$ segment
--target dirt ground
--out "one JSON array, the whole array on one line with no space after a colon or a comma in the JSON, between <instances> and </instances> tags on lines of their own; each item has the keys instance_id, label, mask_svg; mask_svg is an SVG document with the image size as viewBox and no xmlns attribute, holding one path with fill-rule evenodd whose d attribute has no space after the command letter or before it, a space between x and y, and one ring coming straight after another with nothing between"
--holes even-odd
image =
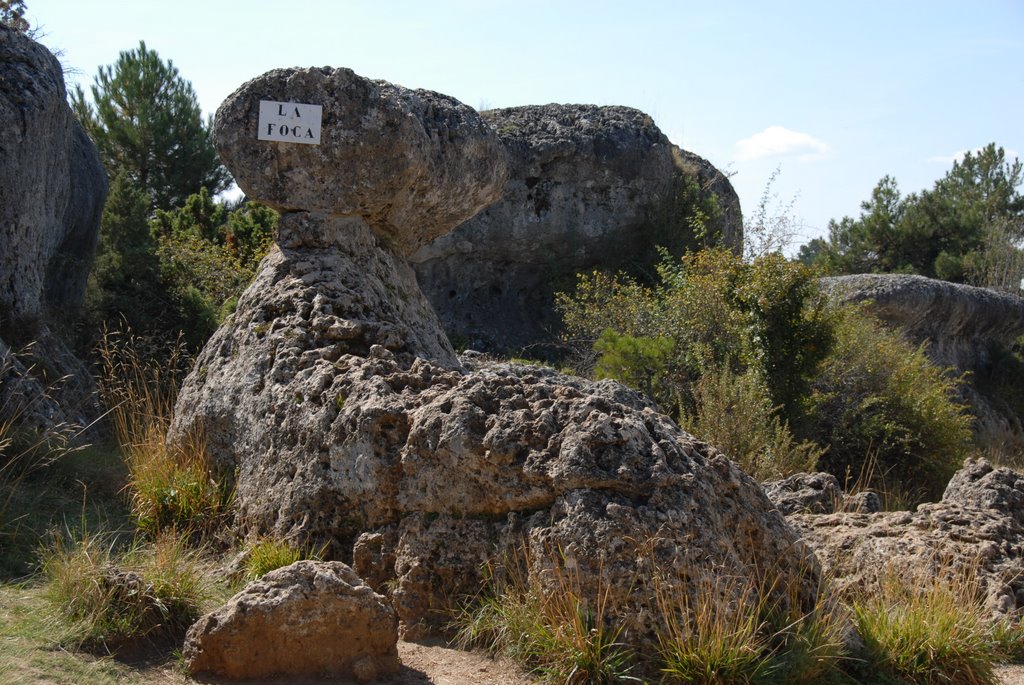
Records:
<instances>
[{"instance_id":1,"label":"dirt ground","mask_svg":"<svg viewBox=\"0 0 1024 685\"><path fill-rule=\"evenodd\" d=\"M403 668L391 678L375 681L378 685L531 685L536 681L531 679L516 666L508 661L492 659L482 652L468 652L446 647L439 643L410 643L399 641L398 649ZM288 678L284 679L252 681L252 685L258 682L262 685L354 685L354 681L340 679L330 680L310 680ZM211 685L247 685L250 681L229 681L212 678L200 678L194 681L188 680L177 682L196 682Z\"/></svg>"}]
</instances>

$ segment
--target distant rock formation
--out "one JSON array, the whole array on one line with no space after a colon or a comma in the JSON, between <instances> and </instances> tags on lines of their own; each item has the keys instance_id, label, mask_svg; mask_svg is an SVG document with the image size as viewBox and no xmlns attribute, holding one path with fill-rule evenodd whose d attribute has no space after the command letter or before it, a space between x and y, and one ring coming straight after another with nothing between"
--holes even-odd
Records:
<instances>
[{"instance_id":1,"label":"distant rock formation","mask_svg":"<svg viewBox=\"0 0 1024 685\"><path fill-rule=\"evenodd\" d=\"M36 428L63 422L83 423L96 415L88 372L52 331L47 322L66 320L68 313L81 305L99 233L99 223L107 187L106 177L95 148L68 107L61 65L49 51L23 34L0 26L0 116L5 123L0 132L0 273L0 406ZM18 359L11 353L33 343Z\"/></svg>"},{"instance_id":2,"label":"distant rock formation","mask_svg":"<svg viewBox=\"0 0 1024 685\"><path fill-rule=\"evenodd\" d=\"M920 505L916 512L836 513L795 513L787 517L814 549L837 589L856 588L870 592L889 574L926 583L941 570L958 571L972 570L976 573L988 608L995 618L1020 617L1024 612L1024 489L1024 476L1006 468L995 468L983 460L970 460L952 478L940 502Z\"/></svg>"},{"instance_id":3,"label":"distant rock formation","mask_svg":"<svg viewBox=\"0 0 1024 685\"><path fill-rule=\"evenodd\" d=\"M560 321L553 307L553 292L573 289L576 274L594 269L647 268L657 260L656 246L677 248L694 240L693 229L686 222L684 195L687 183L697 182L701 194L714 196L721 211L721 220L707 229L720 231L724 244L738 249L742 242L742 220L738 198L727 178L703 158L675 147L646 114L628 107L554 104L493 110L481 114L497 133L510 159L511 174L501 199L451 232L423 246L410 258L422 288L437 312L450 336L475 349L510 352L531 344L552 342Z\"/></svg>"},{"instance_id":4,"label":"distant rock formation","mask_svg":"<svg viewBox=\"0 0 1024 685\"><path fill-rule=\"evenodd\" d=\"M527 548L534 582L550 577L551 563L566 564L592 602L601 593L623 616L624 640L649 638L656 622L650 591L637 592L637 583L649 583L655 568L678 570L680 587L692 594L721 570L755 581L759 569L771 569L780 575L779 588L795 588L794 601L811 602L816 594L817 565L756 483L722 455L682 431L640 396L613 382L594 383L533 367L457 360L404 258L418 244L444 233L499 197L507 174L506 153L497 136L471 109L446 96L363 79L346 69L277 69L243 85L218 110L214 136L223 159L247 195L283 210L275 246L231 316L206 345L179 395L170 440L203 434L211 455L225 473L236 473L237 522L246 531L322 544L380 591L389 591L406 639L419 638L445 624L450 600L480 590L482 561ZM320 146L256 140L260 100L323 105Z\"/></svg>"},{"instance_id":5,"label":"distant rock formation","mask_svg":"<svg viewBox=\"0 0 1024 685\"><path fill-rule=\"evenodd\" d=\"M869 302L870 311L887 323L901 330L914 343L927 343L926 354L936 364L953 368L959 373L985 373L990 366L993 342L1008 346L1024 333L1024 298L987 289L914 275L886 274L860 274L821 279L824 288L839 300L850 302ZM977 420L976 431L997 433L1007 429L1022 431L1021 417L1013 416L993 405L990 398L980 393L969 377L965 390L965 398Z\"/></svg>"}]
</instances>

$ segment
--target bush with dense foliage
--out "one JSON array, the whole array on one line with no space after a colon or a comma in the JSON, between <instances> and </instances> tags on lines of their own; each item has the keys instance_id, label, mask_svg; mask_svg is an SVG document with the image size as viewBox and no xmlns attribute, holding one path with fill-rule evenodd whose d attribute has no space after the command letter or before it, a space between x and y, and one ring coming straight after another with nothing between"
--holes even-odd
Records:
<instances>
[{"instance_id":1,"label":"bush with dense foliage","mask_svg":"<svg viewBox=\"0 0 1024 685\"><path fill-rule=\"evenodd\" d=\"M199 349L233 307L238 296L255 275L256 267L270 246L278 214L260 204L247 202L236 206L214 201L206 188L188 198L182 207L171 211L157 211L153 220L145 195L122 173L114 179L101 221L99 250L87 289L81 347L91 347L104 327L123 327L138 334L176 339L180 332L192 349Z\"/></svg>"},{"instance_id":2,"label":"bush with dense foliage","mask_svg":"<svg viewBox=\"0 0 1024 685\"><path fill-rule=\"evenodd\" d=\"M676 260L666 254L658 266L659 283L648 287L623 274L613 276L597 272L581 277L574 294L559 294L557 301L569 338L584 351L591 350L592 367L581 370L616 379L649 394L661 407L706 439L713 438L736 452L727 452L756 473L768 477L797 466L812 467L817 450L794 439L786 425L800 418L811 381L832 345L832 318L817 287L813 270L770 253L747 263L729 251L711 248ZM723 422L719 412L734 415L737 422ZM721 388L722 377L734 388Z\"/></svg>"},{"instance_id":3,"label":"bush with dense foliage","mask_svg":"<svg viewBox=\"0 0 1024 685\"><path fill-rule=\"evenodd\" d=\"M961 464L971 445L971 419L956 399L960 379L929 362L922 346L914 346L861 310L849 308L842 311L836 323L836 346L822 365L820 375L814 381L808 404L807 436L830 448L820 464L841 478L847 475L861 480L862 470L870 463L876 479L907 484L918 490L914 496L939 497L950 477Z\"/></svg>"},{"instance_id":4,"label":"bush with dense foliage","mask_svg":"<svg viewBox=\"0 0 1024 685\"><path fill-rule=\"evenodd\" d=\"M658 268L659 282L648 287L627 276L596 272L580 277L576 292L557 297L569 338L590 355L583 372L616 379L646 393L693 434L716 445L757 478L771 479L820 466L839 476L875 485L900 481L914 484L912 497L937 496L970 447L970 419L956 399L959 381L930 363L923 352L858 309L829 305L819 289L814 269L772 253L747 263L725 250L707 250L675 260L666 256Z\"/></svg>"}]
</instances>

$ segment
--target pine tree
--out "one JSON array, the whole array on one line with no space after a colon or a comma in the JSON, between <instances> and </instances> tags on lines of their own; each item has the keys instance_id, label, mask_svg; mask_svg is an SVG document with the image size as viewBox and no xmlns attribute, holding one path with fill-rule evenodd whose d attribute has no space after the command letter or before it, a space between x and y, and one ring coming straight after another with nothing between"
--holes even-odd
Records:
<instances>
[{"instance_id":1,"label":"pine tree","mask_svg":"<svg viewBox=\"0 0 1024 685\"><path fill-rule=\"evenodd\" d=\"M31 34L29 22L24 17L26 10L24 0L0 0L0 24L16 31Z\"/></svg>"},{"instance_id":2,"label":"pine tree","mask_svg":"<svg viewBox=\"0 0 1024 685\"><path fill-rule=\"evenodd\" d=\"M190 83L181 77L171 61L165 62L141 41L138 50L123 51L114 65L100 67L91 89L92 103L88 102L82 89L78 86L72 96L72 106L99 150L108 174L112 178L123 172L135 187L146 193L153 208L168 210L183 203L188 196L204 188L215 194L228 187L231 177L219 161L212 143L210 122L203 119L196 95Z\"/></svg>"}]
</instances>

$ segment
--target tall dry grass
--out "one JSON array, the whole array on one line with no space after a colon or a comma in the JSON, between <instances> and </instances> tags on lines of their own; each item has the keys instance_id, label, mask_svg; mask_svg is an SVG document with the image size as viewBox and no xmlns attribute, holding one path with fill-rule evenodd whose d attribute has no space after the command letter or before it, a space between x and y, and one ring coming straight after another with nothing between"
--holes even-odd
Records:
<instances>
[{"instance_id":1,"label":"tall dry grass","mask_svg":"<svg viewBox=\"0 0 1024 685\"><path fill-rule=\"evenodd\" d=\"M129 471L128 493L132 512L141 531L153 537L169 530L202 537L222 526L229 510L231 495L228 479L217 473L208 455L202 435L194 435L184 443L169 445L166 440L180 383L190 362L182 339L167 345L154 347L150 342L128 334L105 331L98 348L101 370L99 385L102 398L109 408L111 421Z\"/></svg>"}]
</instances>

